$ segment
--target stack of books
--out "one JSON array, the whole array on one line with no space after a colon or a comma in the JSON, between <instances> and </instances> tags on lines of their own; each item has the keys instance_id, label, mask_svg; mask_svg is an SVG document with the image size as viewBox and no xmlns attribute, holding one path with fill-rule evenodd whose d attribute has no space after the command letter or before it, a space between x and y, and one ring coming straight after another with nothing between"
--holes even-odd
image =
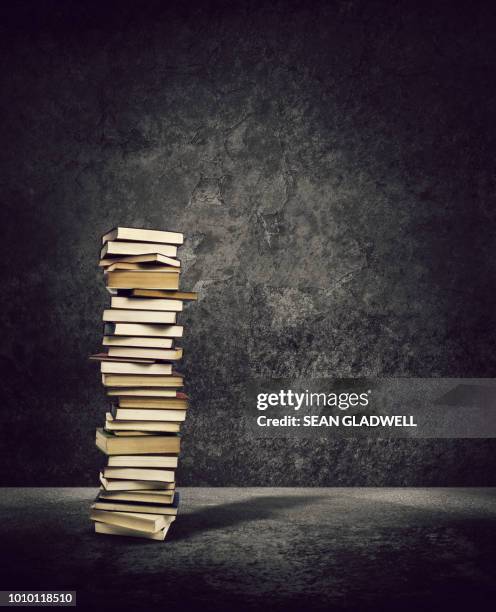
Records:
<instances>
[{"instance_id":1,"label":"stack of books","mask_svg":"<svg viewBox=\"0 0 496 612\"><path fill-rule=\"evenodd\" d=\"M107 463L100 473L101 489L91 508L91 516L97 533L163 540L178 511L179 498L175 476L180 448L180 430L188 409L188 398L183 392L183 376L174 370L174 363L181 359L183 351L175 343L183 334L183 327L177 324L177 315L182 311L184 300L196 300L196 294L179 290L181 266L177 256L178 247L183 243L183 233L119 227L103 235L100 264L103 269L106 286L111 296L111 306L103 312L104 327L103 352L89 357L100 364L103 385L111 403L104 427L96 430L96 445L107 457Z\"/></svg>"}]
</instances>

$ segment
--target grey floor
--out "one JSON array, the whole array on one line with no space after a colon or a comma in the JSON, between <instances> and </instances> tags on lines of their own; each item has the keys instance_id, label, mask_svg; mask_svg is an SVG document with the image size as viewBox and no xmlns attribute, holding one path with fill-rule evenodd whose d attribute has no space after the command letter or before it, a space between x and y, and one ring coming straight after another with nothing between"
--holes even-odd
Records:
<instances>
[{"instance_id":1,"label":"grey floor","mask_svg":"<svg viewBox=\"0 0 496 612\"><path fill-rule=\"evenodd\" d=\"M56 489L2 489L0 494L2 575L0 589L63 589L78 590L78 605L127 605L139 608L159 607L168 610L272 609L399 610L490 609L496 593L496 489L447 489L327 488L323 489L237 488L184 488L181 512L165 543L95 535L87 518L88 508L97 490L84 488Z\"/></svg>"}]
</instances>

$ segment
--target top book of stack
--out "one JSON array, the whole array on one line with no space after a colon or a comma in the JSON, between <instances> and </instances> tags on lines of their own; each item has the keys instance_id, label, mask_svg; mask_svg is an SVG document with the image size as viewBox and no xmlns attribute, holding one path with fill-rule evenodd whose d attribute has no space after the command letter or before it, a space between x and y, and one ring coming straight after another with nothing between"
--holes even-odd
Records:
<instances>
[{"instance_id":1,"label":"top book of stack","mask_svg":"<svg viewBox=\"0 0 496 612\"><path fill-rule=\"evenodd\" d=\"M103 235L102 240L103 244L110 241L123 241L146 242L176 245L182 245L184 241L184 236L182 233L165 231L122 227L118 227Z\"/></svg>"}]
</instances>

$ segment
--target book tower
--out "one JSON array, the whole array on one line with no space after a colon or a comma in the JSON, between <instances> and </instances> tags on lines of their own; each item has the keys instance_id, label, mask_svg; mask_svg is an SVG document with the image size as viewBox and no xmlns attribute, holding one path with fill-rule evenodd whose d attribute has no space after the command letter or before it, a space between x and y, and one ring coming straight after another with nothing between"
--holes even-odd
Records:
<instances>
[{"instance_id":1,"label":"book tower","mask_svg":"<svg viewBox=\"0 0 496 612\"><path fill-rule=\"evenodd\" d=\"M182 358L182 350L177 344L183 333L183 327L176 322L185 300L196 300L196 294L179 290L181 266L176 254L184 235L175 232L118 227L103 236L100 263L111 299L110 307L103 312L104 330L103 343L104 351L89 358L100 364L103 385L110 402L104 426L96 430L96 446L106 455L106 463L100 474L101 489L91 508L91 517L97 533L163 540L178 511L179 499L175 476L180 448L180 428L186 417L188 398L183 392L183 376L175 371L175 363Z\"/></svg>"}]
</instances>

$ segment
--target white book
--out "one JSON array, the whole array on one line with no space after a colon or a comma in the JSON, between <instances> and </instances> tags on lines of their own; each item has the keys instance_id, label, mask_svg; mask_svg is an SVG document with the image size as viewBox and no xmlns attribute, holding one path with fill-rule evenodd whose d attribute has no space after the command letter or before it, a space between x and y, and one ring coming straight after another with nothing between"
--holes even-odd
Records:
<instances>
[{"instance_id":1,"label":"white book","mask_svg":"<svg viewBox=\"0 0 496 612\"><path fill-rule=\"evenodd\" d=\"M116 407L114 410L114 418L118 420L141 421L157 421L180 422L185 421L186 415L186 410L168 409L123 408Z\"/></svg>"},{"instance_id":2,"label":"white book","mask_svg":"<svg viewBox=\"0 0 496 612\"><path fill-rule=\"evenodd\" d=\"M184 234L177 232L159 230L153 230L137 228L122 227L118 227L111 230L102 236L102 242L103 244L108 241L120 240L142 242L163 243L177 245L182 245L184 241Z\"/></svg>"},{"instance_id":3,"label":"white book","mask_svg":"<svg viewBox=\"0 0 496 612\"><path fill-rule=\"evenodd\" d=\"M104 336L102 344L105 346L111 346L113 347L120 346L144 348L148 348L171 349L173 345L173 340L169 338L125 336L112 336Z\"/></svg>"},{"instance_id":4,"label":"white book","mask_svg":"<svg viewBox=\"0 0 496 612\"><path fill-rule=\"evenodd\" d=\"M109 327L105 326L105 335L128 336L136 336L167 337L171 338L178 337L182 337L183 333L183 326L175 325L147 324L139 323L107 323Z\"/></svg>"},{"instance_id":5,"label":"white book","mask_svg":"<svg viewBox=\"0 0 496 612\"><path fill-rule=\"evenodd\" d=\"M109 535L133 537L160 541L164 540L172 521L161 530L155 533L150 533L143 531L125 528L100 522L94 522L95 528L95 532L97 533Z\"/></svg>"},{"instance_id":6,"label":"white book","mask_svg":"<svg viewBox=\"0 0 496 612\"><path fill-rule=\"evenodd\" d=\"M138 420L129 421L113 419L111 414L107 412L105 424L105 429L111 432L115 431L120 432L136 431L136 433L152 432L161 433L178 433L180 430L180 423L172 421L150 421Z\"/></svg>"},{"instance_id":7,"label":"white book","mask_svg":"<svg viewBox=\"0 0 496 612\"><path fill-rule=\"evenodd\" d=\"M175 481L175 471L171 470L151 468L114 467L105 467L103 473L103 478L133 480L140 480L162 482L171 483Z\"/></svg>"},{"instance_id":8,"label":"white book","mask_svg":"<svg viewBox=\"0 0 496 612\"><path fill-rule=\"evenodd\" d=\"M161 298L135 298L129 297L115 296L111 298L111 307L121 309L144 310L178 312L183 311L183 301L181 300Z\"/></svg>"},{"instance_id":9,"label":"white book","mask_svg":"<svg viewBox=\"0 0 496 612\"><path fill-rule=\"evenodd\" d=\"M152 363L152 364L131 363L123 361L101 361L101 372L104 373L139 374L148 375L168 375L172 374L172 364L167 363L159 364Z\"/></svg>"},{"instance_id":10,"label":"white book","mask_svg":"<svg viewBox=\"0 0 496 612\"><path fill-rule=\"evenodd\" d=\"M137 529L151 533L155 533L160 530L165 528L168 523L164 519L164 515L145 514L141 513L98 510L93 508L90 512L90 520L97 521L107 524L128 528Z\"/></svg>"},{"instance_id":11,"label":"white book","mask_svg":"<svg viewBox=\"0 0 496 612\"><path fill-rule=\"evenodd\" d=\"M141 310L119 309L112 308L110 309L105 309L103 313L103 321L106 322L154 323L165 324L174 324L176 321L176 313L174 312Z\"/></svg>"},{"instance_id":12,"label":"white book","mask_svg":"<svg viewBox=\"0 0 496 612\"><path fill-rule=\"evenodd\" d=\"M178 456L156 455L116 455L108 457L108 467L131 467L154 468L177 468L178 464Z\"/></svg>"},{"instance_id":13,"label":"white book","mask_svg":"<svg viewBox=\"0 0 496 612\"><path fill-rule=\"evenodd\" d=\"M110 255L118 256L123 255L139 255L155 253L163 255L171 258L175 258L177 254L177 247L172 245L156 243L115 241L107 241L101 249L101 259Z\"/></svg>"},{"instance_id":14,"label":"white book","mask_svg":"<svg viewBox=\"0 0 496 612\"><path fill-rule=\"evenodd\" d=\"M130 480L122 479L115 479L105 478L101 472L100 474L100 481L104 489L108 491L124 491L155 490L169 490L174 487L174 483L169 483L157 481Z\"/></svg>"},{"instance_id":15,"label":"white book","mask_svg":"<svg viewBox=\"0 0 496 612\"><path fill-rule=\"evenodd\" d=\"M177 398L177 391L174 389L152 388L121 387L123 388L106 389L108 396L124 396L135 397L133 396L148 397Z\"/></svg>"}]
</instances>

